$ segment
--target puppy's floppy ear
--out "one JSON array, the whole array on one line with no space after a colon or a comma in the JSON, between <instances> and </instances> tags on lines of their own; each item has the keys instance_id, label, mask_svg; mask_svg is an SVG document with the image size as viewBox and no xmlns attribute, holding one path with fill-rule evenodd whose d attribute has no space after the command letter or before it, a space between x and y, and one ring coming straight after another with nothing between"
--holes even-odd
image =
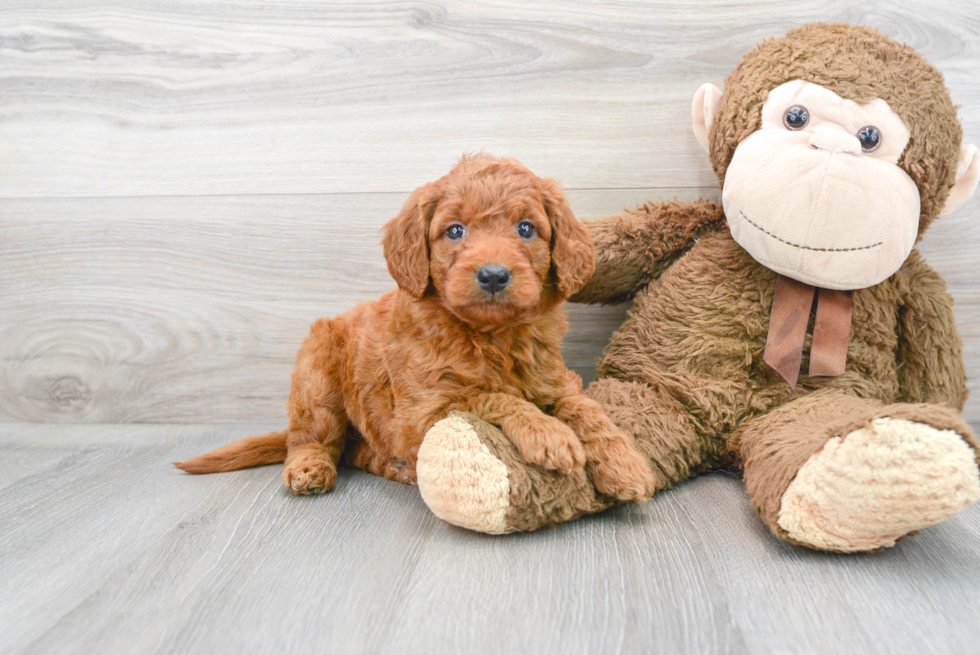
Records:
<instances>
[{"instance_id":1,"label":"puppy's floppy ear","mask_svg":"<svg viewBox=\"0 0 980 655\"><path fill-rule=\"evenodd\" d=\"M556 181L549 179L541 179L543 203L552 228L552 267L556 280L557 289L562 298L570 297L584 286L594 272L594 245L587 227L576 219L565 195Z\"/></svg>"},{"instance_id":2,"label":"puppy's floppy ear","mask_svg":"<svg viewBox=\"0 0 980 655\"><path fill-rule=\"evenodd\" d=\"M386 223L383 229L383 249L389 272L401 289L418 298L422 297L429 283L429 262L428 229L439 198L437 183L433 182L416 189L411 195L397 216Z\"/></svg>"}]
</instances>

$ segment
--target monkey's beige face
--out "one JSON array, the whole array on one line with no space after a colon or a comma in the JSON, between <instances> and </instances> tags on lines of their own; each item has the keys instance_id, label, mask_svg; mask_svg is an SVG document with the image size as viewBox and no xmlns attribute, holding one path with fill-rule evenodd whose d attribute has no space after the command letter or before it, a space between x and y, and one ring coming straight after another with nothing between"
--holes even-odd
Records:
<instances>
[{"instance_id":1,"label":"monkey's beige face","mask_svg":"<svg viewBox=\"0 0 980 655\"><path fill-rule=\"evenodd\" d=\"M755 259L772 270L808 284L833 289L857 289L875 285L896 272L912 250L917 234L920 206L917 186L897 163L911 135L903 121L881 98L865 105L844 99L820 85L796 80L771 90L762 108L762 127L743 140L735 151L724 180L723 203L733 237Z\"/></svg>"}]
</instances>

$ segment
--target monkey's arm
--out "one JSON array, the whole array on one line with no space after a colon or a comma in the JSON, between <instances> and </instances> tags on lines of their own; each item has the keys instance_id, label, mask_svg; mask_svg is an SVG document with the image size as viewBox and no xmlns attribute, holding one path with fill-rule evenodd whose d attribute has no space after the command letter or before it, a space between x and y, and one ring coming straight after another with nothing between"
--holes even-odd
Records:
<instances>
[{"instance_id":1,"label":"monkey's arm","mask_svg":"<svg viewBox=\"0 0 980 655\"><path fill-rule=\"evenodd\" d=\"M705 199L692 202L649 202L634 209L594 221L586 221L595 244L595 272L586 286L571 298L571 302L612 304L628 300L651 281L661 275L667 267L696 242L698 235L714 229L725 228L725 220L721 206Z\"/></svg>"},{"instance_id":2,"label":"monkey's arm","mask_svg":"<svg viewBox=\"0 0 980 655\"><path fill-rule=\"evenodd\" d=\"M901 401L916 403L937 403L961 410L967 398L966 375L962 354L962 342L956 327L953 311L953 300L947 291L944 279L929 267L917 251L913 250L902 270L905 274L902 281L903 303L899 309L899 336L897 358Z\"/></svg>"}]
</instances>

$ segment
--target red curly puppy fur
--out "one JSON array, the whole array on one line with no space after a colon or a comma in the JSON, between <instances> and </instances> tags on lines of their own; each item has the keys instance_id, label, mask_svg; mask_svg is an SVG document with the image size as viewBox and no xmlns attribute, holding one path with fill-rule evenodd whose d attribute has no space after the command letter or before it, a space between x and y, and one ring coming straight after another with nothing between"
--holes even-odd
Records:
<instances>
[{"instance_id":1,"label":"red curly puppy fur","mask_svg":"<svg viewBox=\"0 0 980 655\"><path fill-rule=\"evenodd\" d=\"M586 283L594 268L593 246L586 228L576 220L557 182L535 176L515 160L481 156L464 157L448 175L415 191L399 214L384 227L383 246L389 269L399 288L336 317L317 321L298 354L288 403L289 429L239 441L175 466L192 473L216 472L284 461L283 482L295 495L330 491L342 455L351 466L406 483L414 483L418 447L433 424L453 411L468 411L500 426L526 460L546 468L567 471L585 466L600 492L625 500L649 499L655 489L653 475L631 439L612 423L598 404L583 394L580 378L564 366L559 348L568 324L561 304Z\"/></svg>"}]
</instances>

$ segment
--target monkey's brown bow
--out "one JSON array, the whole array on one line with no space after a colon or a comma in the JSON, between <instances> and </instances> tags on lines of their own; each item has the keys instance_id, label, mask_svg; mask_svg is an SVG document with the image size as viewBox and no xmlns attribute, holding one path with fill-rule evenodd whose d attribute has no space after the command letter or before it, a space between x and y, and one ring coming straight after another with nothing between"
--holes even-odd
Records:
<instances>
[{"instance_id":1,"label":"monkey's brown bow","mask_svg":"<svg viewBox=\"0 0 980 655\"><path fill-rule=\"evenodd\" d=\"M815 294L817 298L817 308L810 351L809 376L834 376L842 374L845 369L851 318L851 292L818 288L777 274L777 279L764 355L764 361L774 369L795 389L799 374L807 327Z\"/></svg>"}]
</instances>

